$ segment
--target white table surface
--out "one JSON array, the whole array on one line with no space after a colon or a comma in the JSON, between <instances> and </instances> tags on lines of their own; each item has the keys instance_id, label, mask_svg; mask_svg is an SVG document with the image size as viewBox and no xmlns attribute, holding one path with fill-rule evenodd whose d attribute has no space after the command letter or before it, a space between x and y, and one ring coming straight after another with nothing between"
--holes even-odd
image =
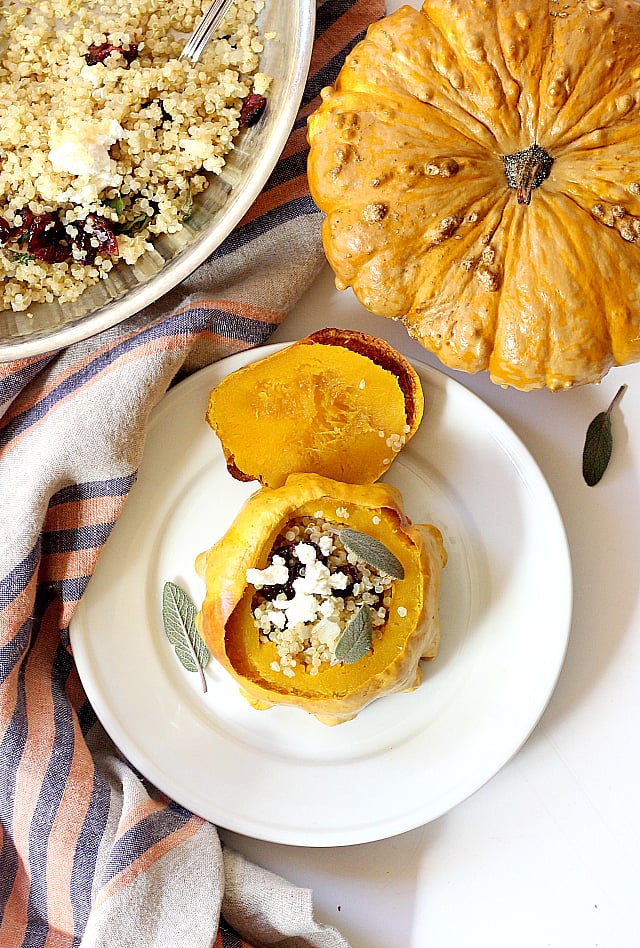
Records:
<instances>
[{"instance_id":1,"label":"white table surface","mask_svg":"<svg viewBox=\"0 0 640 948\"><path fill-rule=\"evenodd\" d=\"M340 848L299 848L258 841L224 831L223 839L257 862L314 891L317 919L337 926L354 948L637 948L640 942L640 603L638 578L640 559L640 369L640 365L613 369L601 384L554 394L545 391L526 394L494 386L486 376L471 376L442 369L482 398L512 427L532 453L555 495L567 532L574 574L574 610L568 650L556 689L537 727L519 752L488 784L447 814L425 826L391 839ZM406 355L441 368L437 360L409 338L401 325L365 312L350 290L339 293L327 267L272 340L290 341L323 326L351 327L382 336ZM595 488L586 487L581 474L581 456L586 428L596 413L605 408L622 382L629 386L614 416L614 453L604 478ZM389 11L401 5L392 0Z\"/></svg>"}]
</instances>

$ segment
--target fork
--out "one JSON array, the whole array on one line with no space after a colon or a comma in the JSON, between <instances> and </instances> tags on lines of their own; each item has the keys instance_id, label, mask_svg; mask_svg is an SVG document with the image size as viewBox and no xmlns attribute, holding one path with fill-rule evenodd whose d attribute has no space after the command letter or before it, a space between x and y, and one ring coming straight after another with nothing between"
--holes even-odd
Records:
<instances>
[{"instance_id":1,"label":"fork","mask_svg":"<svg viewBox=\"0 0 640 948\"><path fill-rule=\"evenodd\" d=\"M187 59L194 64L198 61L209 40L234 0L213 0L186 43L180 55L179 59Z\"/></svg>"}]
</instances>

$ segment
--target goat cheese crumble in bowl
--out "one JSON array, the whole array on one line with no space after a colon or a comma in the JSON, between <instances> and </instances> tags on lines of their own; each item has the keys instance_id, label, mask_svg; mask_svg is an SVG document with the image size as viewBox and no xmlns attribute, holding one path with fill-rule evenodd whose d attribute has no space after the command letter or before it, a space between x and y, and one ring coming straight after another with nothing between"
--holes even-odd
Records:
<instances>
[{"instance_id":1,"label":"goat cheese crumble in bowl","mask_svg":"<svg viewBox=\"0 0 640 948\"><path fill-rule=\"evenodd\" d=\"M309 66L315 16L315 0L293 0L288 5L266 0L236 0L196 66L178 56L209 0L179 0L171 5L152 0L56 0L15 1L4 4L0 35L3 52L0 69L0 361L32 356L87 338L141 311L184 279L220 245L254 202L276 163L295 120Z\"/></svg>"}]
</instances>

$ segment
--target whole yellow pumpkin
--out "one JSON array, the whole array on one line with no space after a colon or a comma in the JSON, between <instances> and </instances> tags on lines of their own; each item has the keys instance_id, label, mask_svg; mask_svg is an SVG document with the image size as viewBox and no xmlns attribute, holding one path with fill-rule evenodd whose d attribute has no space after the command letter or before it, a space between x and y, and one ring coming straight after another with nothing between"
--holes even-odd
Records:
<instances>
[{"instance_id":1,"label":"whole yellow pumpkin","mask_svg":"<svg viewBox=\"0 0 640 948\"><path fill-rule=\"evenodd\" d=\"M416 688L423 678L419 660L435 658L439 643L439 596L441 572L448 559L440 532L434 525L413 525L405 513L399 491L384 483L361 485L347 484L313 474L292 474L280 488L262 488L250 496L225 535L211 549L198 557L196 567L206 584L206 597L195 621L211 653L234 678L248 701L259 710L278 705L292 705L316 716L322 723L334 725L354 718L366 705L383 695ZM389 597L386 617L367 653L355 661L324 662L313 671L301 652L291 667L283 667L276 644L261 637L254 613L256 590L248 578L248 570L265 569L278 542L296 522L320 519L337 530L347 527L381 543L402 567L384 595Z\"/></svg>"},{"instance_id":2,"label":"whole yellow pumpkin","mask_svg":"<svg viewBox=\"0 0 640 948\"><path fill-rule=\"evenodd\" d=\"M309 181L314 200L325 213L324 247L340 288L351 286L362 303L375 314L402 318L412 336L449 366L471 372L488 369L494 382L526 390L547 386L553 390L599 380L613 365L640 360L640 4L633 0L428 0L420 11L406 6L373 25L346 61L333 88L324 90L322 105L309 119Z\"/></svg>"}]
</instances>

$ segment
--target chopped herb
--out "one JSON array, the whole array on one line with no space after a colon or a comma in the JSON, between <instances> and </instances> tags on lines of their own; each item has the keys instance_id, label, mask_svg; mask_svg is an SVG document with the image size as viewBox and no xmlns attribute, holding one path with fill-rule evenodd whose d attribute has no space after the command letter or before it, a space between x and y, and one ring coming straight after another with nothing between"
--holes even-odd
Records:
<instances>
[{"instance_id":1,"label":"chopped herb","mask_svg":"<svg viewBox=\"0 0 640 948\"><path fill-rule=\"evenodd\" d=\"M182 222L186 222L191 216L193 212L193 196L190 188L188 188L186 198L180 214L180 218Z\"/></svg>"},{"instance_id":2,"label":"chopped herb","mask_svg":"<svg viewBox=\"0 0 640 948\"><path fill-rule=\"evenodd\" d=\"M27 252L29 251L19 252L9 250L5 250L5 253L11 261L17 264L24 264L32 260L36 259L34 254Z\"/></svg>"},{"instance_id":3,"label":"chopped herb","mask_svg":"<svg viewBox=\"0 0 640 948\"><path fill-rule=\"evenodd\" d=\"M124 206L124 200L119 196L112 199L105 199L103 203L107 206L113 209L120 218L123 214Z\"/></svg>"},{"instance_id":4,"label":"chopped herb","mask_svg":"<svg viewBox=\"0 0 640 948\"><path fill-rule=\"evenodd\" d=\"M152 219L151 215L141 214L129 220L121 221L114 225L114 231L118 234L125 234L129 236L133 236L141 232L149 221Z\"/></svg>"}]
</instances>

